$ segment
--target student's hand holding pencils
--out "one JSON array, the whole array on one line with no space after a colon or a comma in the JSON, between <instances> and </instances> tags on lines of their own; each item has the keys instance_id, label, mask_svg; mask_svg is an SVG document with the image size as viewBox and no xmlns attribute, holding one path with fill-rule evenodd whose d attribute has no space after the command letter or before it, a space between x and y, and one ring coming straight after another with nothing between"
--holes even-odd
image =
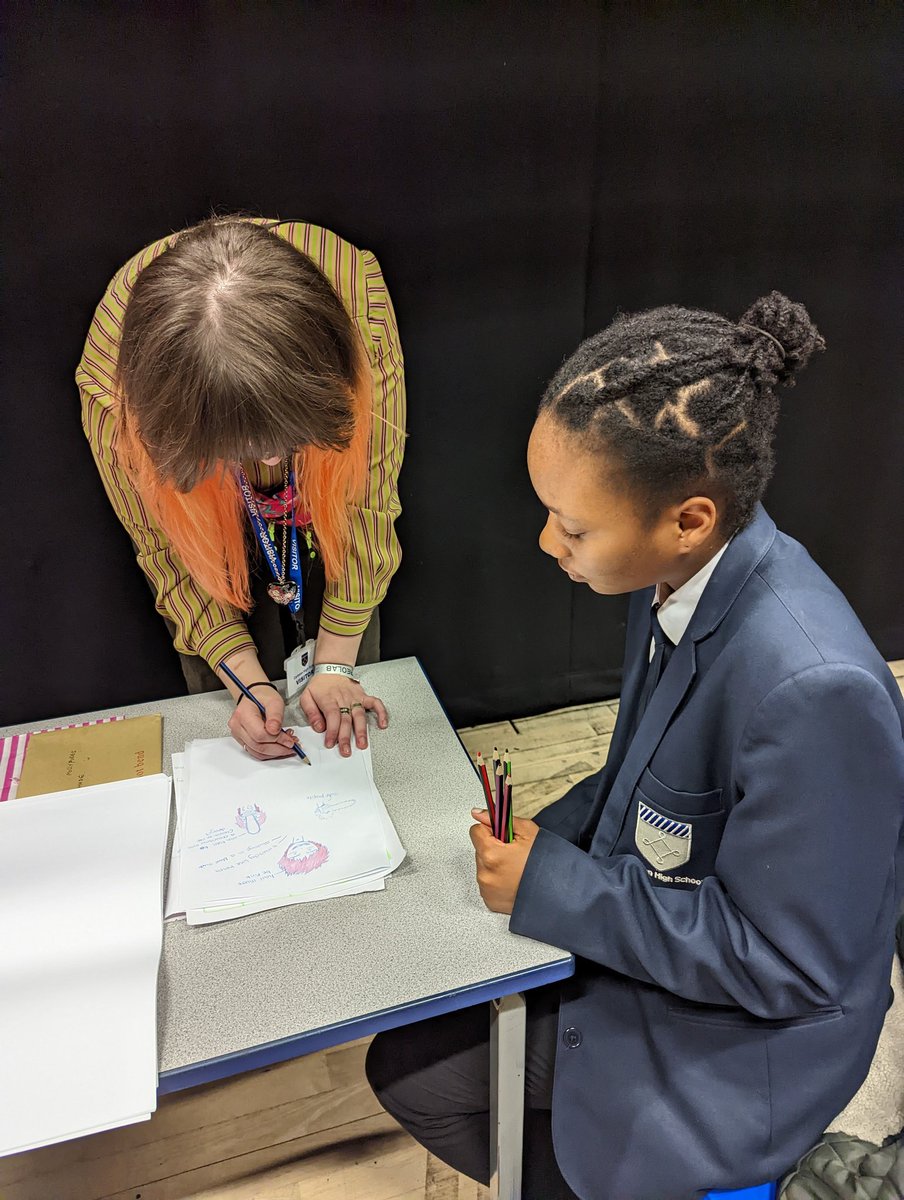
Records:
<instances>
[{"instance_id":1,"label":"student's hand holding pencils","mask_svg":"<svg viewBox=\"0 0 904 1200\"><path fill-rule=\"evenodd\" d=\"M476 877L481 896L490 911L508 914L512 912L517 892L528 856L540 827L532 820L513 818L514 839L506 844L495 837L489 813L482 809L471 809L476 823L470 827L470 836L476 852Z\"/></svg>"}]
</instances>

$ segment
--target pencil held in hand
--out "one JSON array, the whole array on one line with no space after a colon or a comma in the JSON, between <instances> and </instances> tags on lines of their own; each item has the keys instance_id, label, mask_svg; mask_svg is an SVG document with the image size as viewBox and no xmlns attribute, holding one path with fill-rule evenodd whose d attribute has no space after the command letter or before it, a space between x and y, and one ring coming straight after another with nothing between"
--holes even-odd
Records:
<instances>
[{"instance_id":1,"label":"pencil held in hand","mask_svg":"<svg viewBox=\"0 0 904 1200\"><path fill-rule=\"evenodd\" d=\"M235 674L224 661L219 664L219 669L223 671L240 690L244 696L255 704L262 717L266 716L266 711L263 705L253 693ZM303 764L311 766L310 760L291 732L283 728L282 733L289 733L293 738L292 750Z\"/></svg>"},{"instance_id":2,"label":"pencil held in hand","mask_svg":"<svg viewBox=\"0 0 904 1200\"><path fill-rule=\"evenodd\" d=\"M483 788L486 806L494 836L505 843L511 843L514 839L512 800L512 771L511 758L507 750L502 754L494 747L492 760L489 766L484 760L481 752L477 752L476 764Z\"/></svg>"},{"instance_id":3,"label":"pencil held in hand","mask_svg":"<svg viewBox=\"0 0 904 1200\"><path fill-rule=\"evenodd\" d=\"M481 752L477 752L477 765L478 771L484 791L486 804L491 823L495 832L496 820L495 808L490 786L486 764L484 762Z\"/></svg>"}]
</instances>

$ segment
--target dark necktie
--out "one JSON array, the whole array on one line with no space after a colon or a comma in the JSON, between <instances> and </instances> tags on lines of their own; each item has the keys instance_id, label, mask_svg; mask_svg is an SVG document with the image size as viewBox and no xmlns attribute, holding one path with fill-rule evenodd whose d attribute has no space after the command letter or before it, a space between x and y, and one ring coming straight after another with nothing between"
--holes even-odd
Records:
<instances>
[{"instance_id":1,"label":"dark necktie","mask_svg":"<svg viewBox=\"0 0 904 1200\"><path fill-rule=\"evenodd\" d=\"M632 734L632 738L640 723L649 702L675 647L662 630L657 614L658 604L651 608L650 630L654 645L654 653L649 665L640 696ZM595 807L582 829L578 845L585 850L589 849L595 833L602 806ZM649 649L649 642L645 642L645 646Z\"/></svg>"},{"instance_id":2,"label":"dark necktie","mask_svg":"<svg viewBox=\"0 0 904 1200\"><path fill-rule=\"evenodd\" d=\"M638 706L635 727L640 724L647 707L666 667L674 646L663 631L657 616L658 605L653 605L650 611L651 634L654 645L654 654L649 664Z\"/></svg>"}]
</instances>

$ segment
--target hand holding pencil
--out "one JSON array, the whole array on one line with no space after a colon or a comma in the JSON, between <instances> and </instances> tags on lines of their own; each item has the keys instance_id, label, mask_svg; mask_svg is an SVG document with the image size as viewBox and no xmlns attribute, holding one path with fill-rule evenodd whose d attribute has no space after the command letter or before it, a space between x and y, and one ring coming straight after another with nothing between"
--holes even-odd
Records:
<instances>
[{"instance_id":1,"label":"hand holding pencil","mask_svg":"<svg viewBox=\"0 0 904 1200\"><path fill-rule=\"evenodd\" d=\"M539 828L535 822L514 817L512 805L512 762L507 750L503 753L494 747L492 760L488 764L478 751L476 765L484 792L486 810L471 809L476 822L470 829L470 836L475 849L478 887L485 903L490 910L501 913L511 913L526 862Z\"/></svg>"},{"instance_id":2,"label":"hand holding pencil","mask_svg":"<svg viewBox=\"0 0 904 1200\"><path fill-rule=\"evenodd\" d=\"M512 783L512 762L507 750L502 755L494 746L492 763L489 767L484 761L481 753L477 752L477 768L484 791L487 811L494 836L501 841L510 843L513 839Z\"/></svg>"},{"instance_id":3,"label":"hand holding pencil","mask_svg":"<svg viewBox=\"0 0 904 1200\"><path fill-rule=\"evenodd\" d=\"M305 765L311 766L310 761L291 730L282 727L250 688L257 686L268 690L267 700L274 694L278 701L278 709L281 717L284 710L282 698L273 685L266 681L261 681L256 685L246 685L227 664L224 659L216 668L229 678L240 693L240 700L244 697L258 713L268 735L267 742L255 741L249 744L248 735L242 727L248 724L242 720L241 703L237 707L229 722L230 732L246 752L260 761L283 757L293 754ZM272 731L268 728L272 724Z\"/></svg>"},{"instance_id":4,"label":"hand holding pencil","mask_svg":"<svg viewBox=\"0 0 904 1200\"><path fill-rule=\"evenodd\" d=\"M534 842L539 832L539 826L532 820L512 818L511 838L507 843L496 839L492 830L489 813L482 809L472 809L475 822L470 828L470 837L475 850L477 883L483 901L491 911L507 914L512 912L526 863Z\"/></svg>"}]
</instances>

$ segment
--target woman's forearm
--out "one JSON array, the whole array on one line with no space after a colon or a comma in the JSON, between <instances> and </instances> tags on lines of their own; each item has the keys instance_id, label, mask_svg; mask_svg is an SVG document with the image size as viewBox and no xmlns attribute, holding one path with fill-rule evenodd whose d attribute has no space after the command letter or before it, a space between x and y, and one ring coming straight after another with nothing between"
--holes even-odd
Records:
<instances>
[{"instance_id":1,"label":"woman's forearm","mask_svg":"<svg viewBox=\"0 0 904 1200\"><path fill-rule=\"evenodd\" d=\"M263 681L268 678L261 665L256 651L247 647L227 657L225 661L234 673L246 686L252 683ZM216 673L232 696L237 701L242 693L226 675L217 668Z\"/></svg>"},{"instance_id":2,"label":"woman's forearm","mask_svg":"<svg viewBox=\"0 0 904 1200\"><path fill-rule=\"evenodd\" d=\"M354 666L356 662L359 649L363 634L348 636L337 635L321 629L317 639L315 654L315 664L324 663L333 663Z\"/></svg>"}]
</instances>

